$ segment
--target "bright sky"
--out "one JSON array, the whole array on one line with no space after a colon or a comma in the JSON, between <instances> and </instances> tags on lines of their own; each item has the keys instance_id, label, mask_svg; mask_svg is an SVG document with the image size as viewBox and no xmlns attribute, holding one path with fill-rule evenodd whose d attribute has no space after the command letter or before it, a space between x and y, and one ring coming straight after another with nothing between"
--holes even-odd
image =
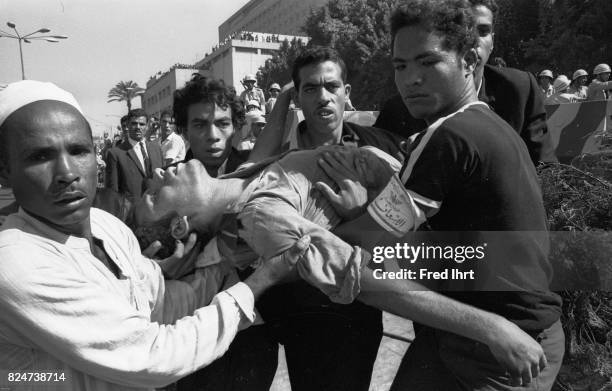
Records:
<instances>
[{"instance_id":1,"label":"bright sky","mask_svg":"<svg viewBox=\"0 0 612 391\"><path fill-rule=\"evenodd\" d=\"M38 41L22 44L26 79L54 82L75 95L92 127L96 136L118 125L120 116L127 114L126 102L107 103L107 93L117 82L132 80L144 88L149 77L159 71L165 71L175 63L191 64L202 58L218 41L218 26L249 0L0 0L0 30L15 33L5 23L13 22L20 34L24 35L44 27L52 30L48 34L65 35L70 37L57 43ZM6 84L21 79L18 40L0 37L0 84ZM133 107L140 107L140 98L133 100Z\"/></svg>"}]
</instances>

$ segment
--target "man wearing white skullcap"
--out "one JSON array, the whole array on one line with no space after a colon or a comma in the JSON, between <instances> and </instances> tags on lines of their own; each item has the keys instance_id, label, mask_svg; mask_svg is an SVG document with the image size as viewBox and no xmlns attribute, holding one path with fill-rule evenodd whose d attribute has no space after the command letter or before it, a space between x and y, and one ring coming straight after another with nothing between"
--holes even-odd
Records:
<instances>
[{"instance_id":1,"label":"man wearing white skullcap","mask_svg":"<svg viewBox=\"0 0 612 391\"><path fill-rule=\"evenodd\" d=\"M92 207L96 186L96 160L90 127L73 95L52 84L33 81L21 81L8 85L0 94L0 179L12 188L20 208L17 213L9 215L0 229L0 369L52 373L51 386L64 390L100 390L149 389L166 385L208 364L223 354L239 329L249 325L254 321L253 301L267 287L284 277L305 246L303 241L287 253L266 263L243 283L239 282L212 297L203 281L194 280L193 284L176 281L165 282L159 265L141 255L137 241L128 227L108 213ZM230 277L223 267L218 266L218 275ZM185 250L193 244L195 238L191 238ZM0 387L8 379L1 378Z\"/></svg>"}]
</instances>

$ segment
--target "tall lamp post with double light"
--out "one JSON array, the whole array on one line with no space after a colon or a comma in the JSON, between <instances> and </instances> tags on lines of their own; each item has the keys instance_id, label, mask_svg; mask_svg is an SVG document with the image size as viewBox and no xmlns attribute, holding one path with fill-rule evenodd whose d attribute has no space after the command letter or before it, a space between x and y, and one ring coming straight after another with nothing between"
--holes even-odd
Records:
<instances>
[{"instance_id":1,"label":"tall lamp post with double light","mask_svg":"<svg viewBox=\"0 0 612 391\"><path fill-rule=\"evenodd\" d=\"M19 45L21 65L22 75L22 79L25 80L24 63L23 58L22 45L22 41L26 43L30 43L34 40L44 40L48 42L59 42L59 40L68 38L67 36L59 35L36 35L39 34L46 34L50 32L50 30L46 28L41 28L35 31L25 35L20 35L17 30L15 24L7 21L7 26L12 29L13 29L15 33L9 33L5 31L0 30L0 37L12 38L18 40Z\"/></svg>"}]
</instances>

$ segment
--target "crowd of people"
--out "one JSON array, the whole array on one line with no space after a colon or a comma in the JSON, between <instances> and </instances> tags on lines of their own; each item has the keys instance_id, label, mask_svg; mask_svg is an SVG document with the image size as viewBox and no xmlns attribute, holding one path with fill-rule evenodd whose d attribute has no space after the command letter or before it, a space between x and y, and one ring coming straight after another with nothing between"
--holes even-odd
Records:
<instances>
[{"instance_id":1,"label":"crowd of people","mask_svg":"<svg viewBox=\"0 0 612 391\"><path fill-rule=\"evenodd\" d=\"M532 74L512 68L487 65L492 50L497 7L494 0L405 0L393 11L389 26L396 88L372 127L343 120L351 92L344 60L331 47L306 47L292 64L292 89L272 84L268 102L251 74L244 78L245 91L240 96L222 81L197 75L174 94L173 111L160 114L158 139L150 137L152 121L143 109L132 109L121 122L124 133L116 145L104 145L105 187L97 190L97 160L90 127L73 95L51 83L23 80L0 90L0 184L12 187L16 202L0 211L4 218L0 227L0 368L16 371L61 373L66 381L49 385L49 389L98 390L150 389L175 383L178 390L269 390L276 371L279 344L284 345L291 390L368 390L382 335L382 310L413 320L415 336L400 365L390 390L551 390L560 369L565 350L560 297L549 289L548 237L544 207L534 165L553 159L542 90ZM409 245L417 248L447 248L465 258L405 261L395 248ZM142 249L131 227L164 227L158 239ZM294 104L301 108L304 119L286 140L286 117ZM595 92L609 93L604 64L595 68ZM477 278L425 278L420 273L442 273L455 266L462 277L475 273ZM468 248L481 248L477 263L465 261ZM162 242L174 244L169 256L159 259ZM573 89L585 92L580 81Z\"/></svg>"},{"instance_id":2,"label":"crowd of people","mask_svg":"<svg viewBox=\"0 0 612 391\"><path fill-rule=\"evenodd\" d=\"M612 93L612 82L610 79L611 68L608 64L603 63L594 67L592 74L592 79L589 84L589 73L583 69L576 70L572 75L571 80L565 74L559 74L555 79L552 71L545 69L538 74L538 83L542 92L546 98L544 104L555 104L581 102L583 101L606 100L610 98Z\"/></svg>"}]
</instances>

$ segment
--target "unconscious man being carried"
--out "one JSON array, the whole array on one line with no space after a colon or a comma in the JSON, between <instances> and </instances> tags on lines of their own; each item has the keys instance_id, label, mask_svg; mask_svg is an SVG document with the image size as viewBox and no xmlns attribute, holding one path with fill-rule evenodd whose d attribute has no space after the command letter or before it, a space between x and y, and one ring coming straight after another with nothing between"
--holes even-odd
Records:
<instances>
[{"instance_id":1,"label":"unconscious man being carried","mask_svg":"<svg viewBox=\"0 0 612 391\"><path fill-rule=\"evenodd\" d=\"M342 159L352 162L353 172L347 169L346 176L368 176L377 183L388 181L397 165L392 164L392 158L380 159L385 155L372 149L348 149L344 147L323 147L318 149L292 152L268 165L262 163L220 178L211 178L200 163L194 160L155 174L155 184L138 205L136 214L141 223L153 223L170 219L177 216L185 216L191 229L218 232L216 249L226 258L233 259L236 264L247 262L242 251L234 252L239 238L243 239L259 257L266 257L289 247L305 234L311 237L311 243L296 265L297 274L320 289L336 302L348 303L356 298L370 304L430 326L455 333L487 345L498 362L513 373L521 374L528 370L530 376L546 366L546 359L540 345L513 323L503 317L462 303L426 289L412 281L374 280L369 266L370 254L366 249L348 244L330 231L343 220L325 194L330 186L338 189L333 181L342 182L341 177L329 178L323 169L322 158L343 150ZM341 213L349 217L352 211L350 205ZM369 200L355 200L354 205L362 205ZM457 309L463 314L459 317L455 316ZM341 183L339 195L345 190ZM435 299L437 306L428 305Z\"/></svg>"}]
</instances>

